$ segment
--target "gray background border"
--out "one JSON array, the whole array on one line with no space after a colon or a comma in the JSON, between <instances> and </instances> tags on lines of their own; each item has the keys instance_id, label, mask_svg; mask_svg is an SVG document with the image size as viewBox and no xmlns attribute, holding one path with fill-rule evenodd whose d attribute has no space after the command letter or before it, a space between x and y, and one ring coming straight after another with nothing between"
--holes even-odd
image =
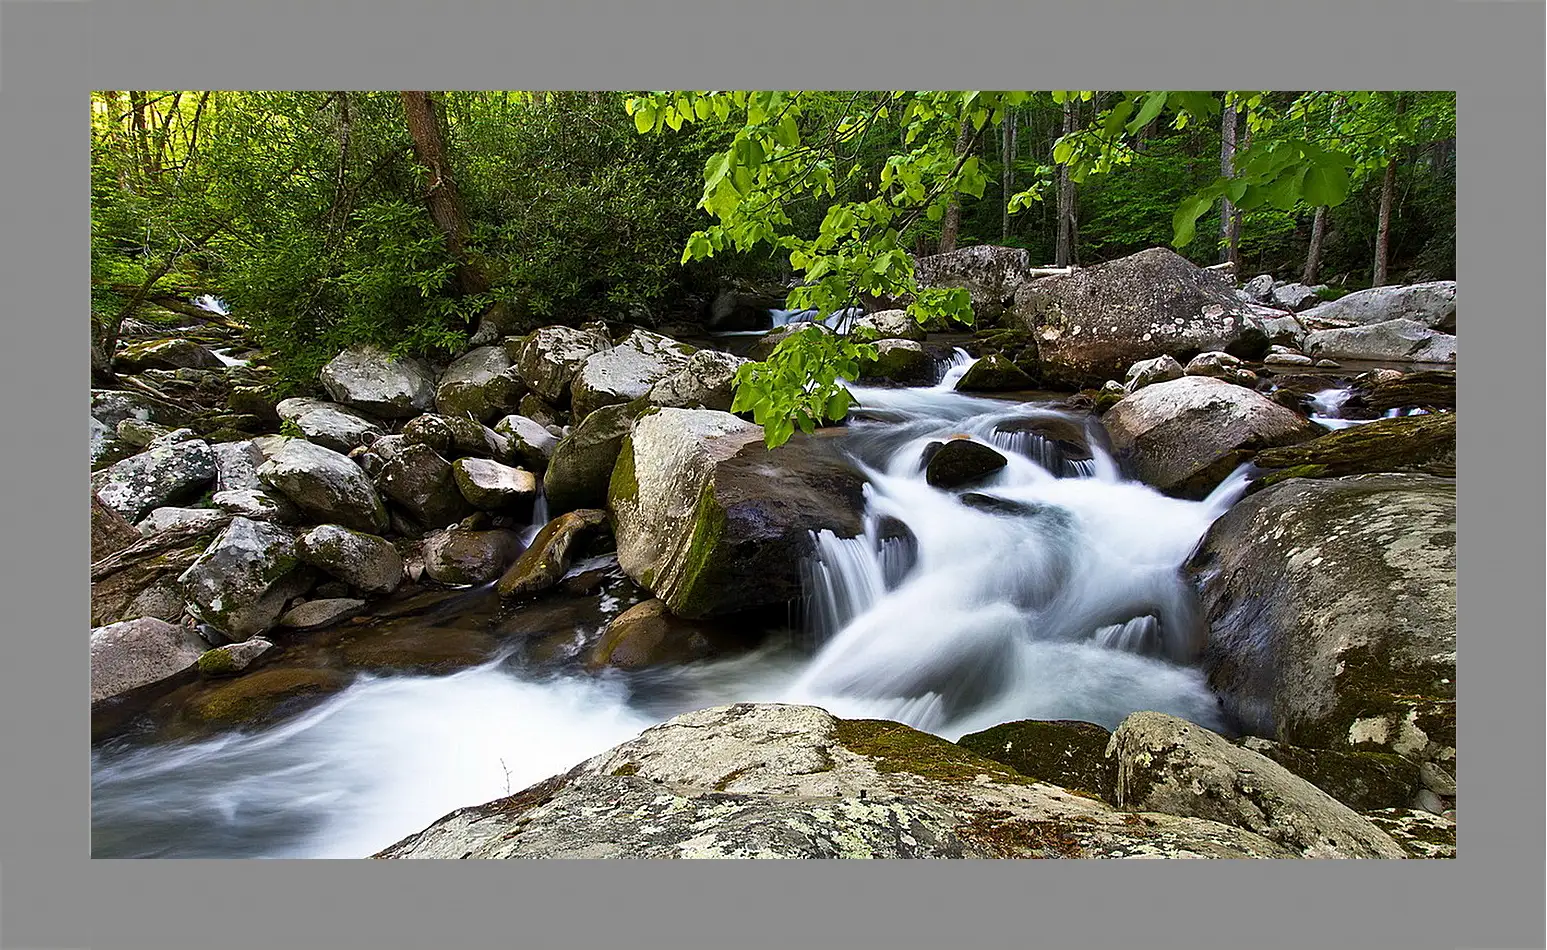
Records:
<instances>
[{"instance_id":1,"label":"gray background border","mask_svg":"<svg viewBox=\"0 0 1547 950\"><path fill-rule=\"evenodd\" d=\"M472 3L91 0L77 3L5 3L0 16L0 313L6 315L4 508L6 623L0 654L0 947L597 947L972 946L1543 947L1543 663L1538 412L1543 341L1542 4L1345 0L1337 3L1077 2L1039 11L1022 4L795 2L733 8L710 0L669 4L550 2L494 10ZM84 431L87 181L85 95L90 88L666 88L711 85L738 88L1454 88L1461 91L1460 275L1469 314L1465 400L1473 409L1461 439L1465 528L1461 533L1462 713L1468 812L1457 861L1384 864L1020 863L759 865L546 863L489 865L352 862L90 862L88 853Z\"/></svg>"}]
</instances>

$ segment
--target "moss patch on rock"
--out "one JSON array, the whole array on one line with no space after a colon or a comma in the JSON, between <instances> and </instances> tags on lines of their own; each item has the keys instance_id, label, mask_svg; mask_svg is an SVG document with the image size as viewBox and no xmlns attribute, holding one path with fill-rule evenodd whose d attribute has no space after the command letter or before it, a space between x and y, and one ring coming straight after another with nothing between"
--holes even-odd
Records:
<instances>
[{"instance_id":1,"label":"moss patch on rock","mask_svg":"<svg viewBox=\"0 0 1547 950\"><path fill-rule=\"evenodd\" d=\"M1326 477L1385 472L1415 472L1453 478L1456 472L1456 417L1452 412L1376 420L1332 432L1303 443L1263 449L1254 460L1259 467L1293 470L1297 475L1280 474L1280 479L1290 477Z\"/></svg>"},{"instance_id":2,"label":"moss patch on rock","mask_svg":"<svg viewBox=\"0 0 1547 950\"><path fill-rule=\"evenodd\" d=\"M896 722L881 720L840 720L836 722L834 737L839 744L851 751L875 759L875 766L879 772L906 772L926 778L947 781L971 781L982 773L996 781L1013 784L1032 784L1032 780L1013 771L1000 763L986 758L960 745Z\"/></svg>"},{"instance_id":3,"label":"moss patch on rock","mask_svg":"<svg viewBox=\"0 0 1547 950\"><path fill-rule=\"evenodd\" d=\"M1003 724L960 738L958 744L984 757L1003 764L1023 775L1107 801L1115 801L1116 763L1104 756L1111 733L1102 727L1088 722L1027 720Z\"/></svg>"},{"instance_id":4,"label":"moss patch on rock","mask_svg":"<svg viewBox=\"0 0 1547 950\"><path fill-rule=\"evenodd\" d=\"M244 726L257 724L298 705L295 701L307 697L319 697L342 689L348 682L348 676L332 670L296 668L269 668L193 695L183 707L182 718L189 723L218 726Z\"/></svg>"}]
</instances>

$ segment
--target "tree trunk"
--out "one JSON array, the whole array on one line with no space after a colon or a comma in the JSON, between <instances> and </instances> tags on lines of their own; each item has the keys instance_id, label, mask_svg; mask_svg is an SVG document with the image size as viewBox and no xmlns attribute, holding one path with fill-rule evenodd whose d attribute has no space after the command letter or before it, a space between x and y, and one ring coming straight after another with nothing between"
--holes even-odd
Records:
<instances>
[{"instance_id":1,"label":"tree trunk","mask_svg":"<svg viewBox=\"0 0 1547 950\"><path fill-rule=\"evenodd\" d=\"M1058 174L1057 211L1057 234L1055 250L1055 267L1068 267L1072 257L1074 234L1074 186L1067 165L1060 164ZM1066 101L1063 105L1062 135L1070 135L1074 130L1074 102Z\"/></svg>"},{"instance_id":2,"label":"tree trunk","mask_svg":"<svg viewBox=\"0 0 1547 950\"><path fill-rule=\"evenodd\" d=\"M1378 224L1372 280L1372 286L1384 286L1388 281L1389 251L1391 216L1394 201L1397 163L1397 158L1394 153L1387 164L1383 178L1380 196ZM1396 103L1395 112L1399 116L1405 112L1406 102L1405 97L1399 96Z\"/></svg>"},{"instance_id":3,"label":"tree trunk","mask_svg":"<svg viewBox=\"0 0 1547 950\"><path fill-rule=\"evenodd\" d=\"M444 148L434 102L428 92L418 91L401 91L408 128L419 163L424 166L427 189L424 198L432 219L446 237L448 250L457 261L457 278L462 294L477 294L487 292L489 283L478 264L470 258L467 248L470 231Z\"/></svg>"},{"instance_id":4,"label":"tree trunk","mask_svg":"<svg viewBox=\"0 0 1547 950\"><path fill-rule=\"evenodd\" d=\"M961 218L961 206L959 194L952 197L944 213L939 246L939 253L949 253L956 248ZM964 115L955 149L956 156L960 159L966 155L974 139L974 132L970 118Z\"/></svg>"},{"instance_id":5,"label":"tree trunk","mask_svg":"<svg viewBox=\"0 0 1547 950\"><path fill-rule=\"evenodd\" d=\"M1014 182L1013 165L1015 157L1015 112L1007 107L1001 126L1002 199L1002 240L1009 240L1011 228L1009 201L1014 192Z\"/></svg>"},{"instance_id":6,"label":"tree trunk","mask_svg":"<svg viewBox=\"0 0 1547 950\"><path fill-rule=\"evenodd\" d=\"M1314 285L1318 278L1328 210L1326 206L1320 206L1316 208L1313 220L1310 242L1301 282L1308 286Z\"/></svg>"},{"instance_id":7,"label":"tree trunk","mask_svg":"<svg viewBox=\"0 0 1547 950\"><path fill-rule=\"evenodd\" d=\"M1234 178L1234 160L1236 148L1238 113L1233 101L1227 96L1223 112L1221 131L1221 175L1226 178ZM1222 261L1236 264L1236 273L1240 273L1239 248L1239 219L1233 203L1226 196L1222 201L1221 221Z\"/></svg>"},{"instance_id":8,"label":"tree trunk","mask_svg":"<svg viewBox=\"0 0 1547 950\"><path fill-rule=\"evenodd\" d=\"M135 154L137 158L137 164L146 183L150 180L150 153L146 120L146 99L144 91L130 90L129 95L131 107L131 123Z\"/></svg>"}]
</instances>

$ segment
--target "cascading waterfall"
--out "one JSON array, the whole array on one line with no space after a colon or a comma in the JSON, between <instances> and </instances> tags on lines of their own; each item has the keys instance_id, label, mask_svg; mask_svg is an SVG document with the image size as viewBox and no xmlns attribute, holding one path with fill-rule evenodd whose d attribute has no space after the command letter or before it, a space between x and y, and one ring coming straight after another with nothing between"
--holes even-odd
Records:
<instances>
[{"instance_id":1,"label":"cascading waterfall","mask_svg":"<svg viewBox=\"0 0 1547 950\"><path fill-rule=\"evenodd\" d=\"M93 750L93 853L98 856L364 856L420 829L451 810L521 790L680 712L734 701L814 703L840 716L896 719L950 738L1015 719L1081 719L1112 727L1131 711L1151 708L1224 729L1216 700L1191 662L1205 632L1193 589L1180 570L1208 527L1246 489L1239 471L1202 502L1176 500L1122 478L1094 421L1044 405L974 397L952 389L973 361L960 351L940 366L941 383L913 389L852 388L859 406L843 440L868 477L864 531L857 539L820 532L805 566L807 641L795 648L781 641L736 659L646 671L632 676L546 676L500 660L447 676L367 676L300 716L261 731L148 746L117 740ZM928 486L919 467L926 445L953 436L1000 447L1008 465L966 493ZM529 533L547 520L540 497Z\"/></svg>"}]
</instances>

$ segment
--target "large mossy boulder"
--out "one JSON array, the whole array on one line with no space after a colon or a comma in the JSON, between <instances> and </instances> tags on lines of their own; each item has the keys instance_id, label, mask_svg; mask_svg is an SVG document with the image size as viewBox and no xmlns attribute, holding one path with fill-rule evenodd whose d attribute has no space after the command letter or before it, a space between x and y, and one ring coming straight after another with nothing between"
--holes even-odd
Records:
<instances>
[{"instance_id":1,"label":"large mossy boulder","mask_svg":"<svg viewBox=\"0 0 1547 950\"><path fill-rule=\"evenodd\" d=\"M668 721L565 772L507 797L454 812L375 855L382 858L981 858L1296 857L1297 852L1248 831L1201 819L1121 812L1102 802L1029 778L944 740L892 722L837 719L811 706L739 704L692 712Z\"/></svg>"},{"instance_id":2,"label":"large mossy boulder","mask_svg":"<svg viewBox=\"0 0 1547 950\"><path fill-rule=\"evenodd\" d=\"M138 522L154 509L194 498L213 482L217 472L214 455L209 445L200 439L162 446L130 457L94 474L91 480L94 494L110 509L129 522Z\"/></svg>"},{"instance_id":3,"label":"large mossy boulder","mask_svg":"<svg viewBox=\"0 0 1547 950\"><path fill-rule=\"evenodd\" d=\"M900 339L881 339L874 344L877 356L875 360L862 360L859 367L861 381L876 380L903 386L929 385L935 378L935 362L918 342ZM727 401L713 408L729 409L731 403Z\"/></svg>"},{"instance_id":4,"label":"large mossy boulder","mask_svg":"<svg viewBox=\"0 0 1547 950\"><path fill-rule=\"evenodd\" d=\"M980 483L1006 467L1008 460L997 450L983 443L967 438L955 438L940 442L931 443L925 448L922 459L926 480L930 486L941 489L955 489Z\"/></svg>"},{"instance_id":5,"label":"large mossy boulder","mask_svg":"<svg viewBox=\"0 0 1547 950\"><path fill-rule=\"evenodd\" d=\"M452 463L453 475L458 489L466 501L480 510L497 511L516 507L532 501L540 485L532 473L523 469L510 467L488 459L464 458Z\"/></svg>"},{"instance_id":6,"label":"large mossy boulder","mask_svg":"<svg viewBox=\"0 0 1547 950\"><path fill-rule=\"evenodd\" d=\"M1405 808L1412 804L1421 786L1419 765L1409 759L1389 753L1351 751L1331 749L1308 749L1286 745L1258 737L1244 737L1239 743L1244 747L1271 759L1356 811L1363 812L1387 808Z\"/></svg>"},{"instance_id":7,"label":"large mossy boulder","mask_svg":"<svg viewBox=\"0 0 1547 950\"><path fill-rule=\"evenodd\" d=\"M1406 858L1407 851L1367 819L1265 756L1234 744L1204 727L1158 712L1137 712L1127 717L1114 732L1107 749L1117 766L1117 804L1122 808L1208 819L1254 832L1310 858Z\"/></svg>"},{"instance_id":8,"label":"large mossy boulder","mask_svg":"<svg viewBox=\"0 0 1547 950\"><path fill-rule=\"evenodd\" d=\"M1167 248L1153 248L1112 262L1026 282L1016 293L1012 312L1017 322L1032 332L1037 342L1042 378L1070 386L1099 386L1104 380L1119 378L1132 363L1164 354L1184 362L1202 351L1234 349L1251 329L1261 338L1260 322L1283 314L1251 302L1238 294L1228 278L1198 267Z\"/></svg>"},{"instance_id":9,"label":"large mossy boulder","mask_svg":"<svg viewBox=\"0 0 1547 950\"><path fill-rule=\"evenodd\" d=\"M350 677L335 670L285 667L271 667L212 685L191 695L178 712L178 719L184 726L197 729L251 727L271 722L303 709L348 685Z\"/></svg>"},{"instance_id":10,"label":"large mossy boulder","mask_svg":"<svg viewBox=\"0 0 1547 950\"><path fill-rule=\"evenodd\" d=\"M957 382L954 389L964 392L992 392L1029 390L1036 385L1035 380L1008 358L997 354L990 354L973 363Z\"/></svg>"},{"instance_id":11,"label":"large mossy boulder","mask_svg":"<svg viewBox=\"0 0 1547 950\"><path fill-rule=\"evenodd\" d=\"M1426 370L1393 375L1382 373L1365 374L1355 380L1353 389L1366 408L1379 411L1401 408L1456 409L1456 371Z\"/></svg>"},{"instance_id":12,"label":"large mossy boulder","mask_svg":"<svg viewBox=\"0 0 1547 950\"><path fill-rule=\"evenodd\" d=\"M181 339L171 339L129 344L118 351L113 358L113 367L116 372L127 374L143 373L147 370L210 369L220 369L225 365L213 351L193 341Z\"/></svg>"},{"instance_id":13,"label":"large mossy boulder","mask_svg":"<svg viewBox=\"0 0 1547 950\"><path fill-rule=\"evenodd\" d=\"M319 380L334 401L385 419L410 418L431 409L434 403L435 377L433 369L421 360L411 357L394 357L377 347L366 344L345 349L319 371Z\"/></svg>"},{"instance_id":14,"label":"large mossy boulder","mask_svg":"<svg viewBox=\"0 0 1547 950\"><path fill-rule=\"evenodd\" d=\"M663 409L640 418L619 453L608 496L614 519L620 565L629 577L654 593L679 617L696 618L788 602L801 596L800 564L812 550L811 532L827 529L844 538L860 534L864 479L826 438L798 435L772 452L764 446L762 428L729 414L708 410Z\"/></svg>"},{"instance_id":15,"label":"large mossy boulder","mask_svg":"<svg viewBox=\"0 0 1547 950\"><path fill-rule=\"evenodd\" d=\"M1073 791L1082 792L1110 802L1115 798L1116 764L1105 755L1111 734L1107 729L1089 722L1025 720L1001 724L960 738L958 744L981 756L1002 763L1020 774Z\"/></svg>"},{"instance_id":16,"label":"large mossy boulder","mask_svg":"<svg viewBox=\"0 0 1547 950\"><path fill-rule=\"evenodd\" d=\"M573 376L570 394L573 417L579 423L602 406L627 403L646 395L654 384L686 366L694 349L669 338L646 330L634 330L614 347L596 352L589 356Z\"/></svg>"},{"instance_id":17,"label":"large mossy boulder","mask_svg":"<svg viewBox=\"0 0 1547 950\"><path fill-rule=\"evenodd\" d=\"M550 325L534 331L523 340L515 357L516 370L530 391L550 403L560 405L567 403L572 379L581 366L595 353L611 348L611 340L595 330Z\"/></svg>"},{"instance_id":18,"label":"large mossy boulder","mask_svg":"<svg viewBox=\"0 0 1547 950\"><path fill-rule=\"evenodd\" d=\"M90 636L90 694L94 704L176 676L192 668L210 646L188 628L153 618L138 618L93 629Z\"/></svg>"},{"instance_id":19,"label":"large mossy boulder","mask_svg":"<svg viewBox=\"0 0 1547 950\"><path fill-rule=\"evenodd\" d=\"M337 523L356 530L377 533L386 529L389 522L386 508L371 481L355 463L342 454L301 439L290 439L279 445L256 472L260 480L316 520Z\"/></svg>"},{"instance_id":20,"label":"large mossy boulder","mask_svg":"<svg viewBox=\"0 0 1547 950\"><path fill-rule=\"evenodd\" d=\"M235 517L227 528L179 578L187 595L188 611L235 642L266 632L276 625L288 600L306 592L315 579L314 571L299 558L294 535L277 525Z\"/></svg>"},{"instance_id":21,"label":"large mossy boulder","mask_svg":"<svg viewBox=\"0 0 1547 950\"><path fill-rule=\"evenodd\" d=\"M969 292L973 314L979 325L990 324L998 319L1013 302L1016 291L1030 279L1031 261L1029 253L1026 249L984 245L974 245L944 253L920 257L915 262L915 274L920 287L947 288L963 288Z\"/></svg>"},{"instance_id":22,"label":"large mossy boulder","mask_svg":"<svg viewBox=\"0 0 1547 950\"><path fill-rule=\"evenodd\" d=\"M1139 479L1164 492L1183 497L1202 498L1235 468L1258 450L1305 441L1325 431L1305 417L1249 389L1209 377L1193 376L1150 385L1122 399L1101 418L1118 462Z\"/></svg>"},{"instance_id":23,"label":"large mossy boulder","mask_svg":"<svg viewBox=\"0 0 1547 950\"><path fill-rule=\"evenodd\" d=\"M520 538L515 532L507 530L467 530L453 529L433 533L425 539L423 553L426 575L436 582L449 585L478 585L493 581L500 577L524 551Z\"/></svg>"},{"instance_id":24,"label":"large mossy boulder","mask_svg":"<svg viewBox=\"0 0 1547 950\"><path fill-rule=\"evenodd\" d=\"M512 458L531 471L540 472L546 469L558 443L558 439L537 421L523 415L513 414L505 417L495 424L494 431L505 439Z\"/></svg>"},{"instance_id":25,"label":"large mossy boulder","mask_svg":"<svg viewBox=\"0 0 1547 950\"><path fill-rule=\"evenodd\" d=\"M1304 312L1303 317L1314 323L1369 325L1399 319L1414 321L1432 329L1451 334L1456 333L1456 281L1435 281L1403 286L1380 286L1348 294L1334 301L1319 304Z\"/></svg>"},{"instance_id":26,"label":"large mossy boulder","mask_svg":"<svg viewBox=\"0 0 1547 950\"><path fill-rule=\"evenodd\" d=\"M1289 479L1242 500L1211 526L1189 568L1197 579L1210 630L1201 665L1226 708L1250 733L1296 746L1386 752L1447 762L1454 757L1456 674L1456 481L1414 473L1323 479Z\"/></svg>"},{"instance_id":27,"label":"large mossy boulder","mask_svg":"<svg viewBox=\"0 0 1547 950\"><path fill-rule=\"evenodd\" d=\"M351 530L335 523L314 527L299 536L297 543L299 555L303 560L353 588L370 594L389 594L399 587L404 577L403 561L396 547L377 535Z\"/></svg>"},{"instance_id":28,"label":"large mossy boulder","mask_svg":"<svg viewBox=\"0 0 1547 950\"><path fill-rule=\"evenodd\" d=\"M606 513L596 509L582 509L567 512L549 521L497 582L498 595L507 598L523 597L543 592L557 585L569 568L579 544L606 522Z\"/></svg>"},{"instance_id":29,"label":"large mossy boulder","mask_svg":"<svg viewBox=\"0 0 1547 950\"><path fill-rule=\"evenodd\" d=\"M587 667L594 670L609 667L629 670L664 665L679 665L726 655L754 644L752 639L741 629L675 617L662 600L652 599L632 606L609 622L587 660Z\"/></svg>"},{"instance_id":30,"label":"large mossy boulder","mask_svg":"<svg viewBox=\"0 0 1547 950\"><path fill-rule=\"evenodd\" d=\"M526 387L503 346L486 346L473 349L456 359L440 376L435 391L435 406L438 413L445 416L470 417L480 422L489 421L514 408L525 393Z\"/></svg>"},{"instance_id":31,"label":"large mossy boulder","mask_svg":"<svg viewBox=\"0 0 1547 950\"><path fill-rule=\"evenodd\" d=\"M732 354L716 350L703 349L694 352L683 366L652 384L647 397L649 404L663 407L716 409L728 412L733 402L734 379L739 368L748 361Z\"/></svg>"},{"instance_id":32,"label":"large mossy boulder","mask_svg":"<svg viewBox=\"0 0 1547 950\"><path fill-rule=\"evenodd\" d=\"M376 483L383 494L424 526L444 526L459 521L473 510L458 488L453 467L429 446L412 442L403 446L386 460L376 478Z\"/></svg>"},{"instance_id":33,"label":"large mossy boulder","mask_svg":"<svg viewBox=\"0 0 1547 950\"><path fill-rule=\"evenodd\" d=\"M1374 324L1311 331L1305 336L1304 351L1313 358L1343 359L1392 362L1455 363L1457 358L1456 337L1430 328L1421 322L1405 319L1394 319Z\"/></svg>"},{"instance_id":34,"label":"large mossy boulder","mask_svg":"<svg viewBox=\"0 0 1547 950\"><path fill-rule=\"evenodd\" d=\"M307 397L294 397L280 401L275 409L282 420L293 425L310 441L337 452L346 453L361 445L368 445L385 433L378 421L344 406Z\"/></svg>"},{"instance_id":35,"label":"large mossy boulder","mask_svg":"<svg viewBox=\"0 0 1547 950\"><path fill-rule=\"evenodd\" d=\"M1377 420L1331 432L1305 442L1262 450L1253 460L1257 466L1299 477L1327 477L1386 472L1414 472L1450 477L1456 475L1456 416L1452 413L1437 413Z\"/></svg>"},{"instance_id":36,"label":"large mossy boulder","mask_svg":"<svg viewBox=\"0 0 1547 950\"><path fill-rule=\"evenodd\" d=\"M628 435L634 419L644 407L617 404L603 407L591 413L555 446L543 477L543 489L551 512L560 512L583 508L599 508L605 505L609 482L624 439Z\"/></svg>"}]
</instances>

